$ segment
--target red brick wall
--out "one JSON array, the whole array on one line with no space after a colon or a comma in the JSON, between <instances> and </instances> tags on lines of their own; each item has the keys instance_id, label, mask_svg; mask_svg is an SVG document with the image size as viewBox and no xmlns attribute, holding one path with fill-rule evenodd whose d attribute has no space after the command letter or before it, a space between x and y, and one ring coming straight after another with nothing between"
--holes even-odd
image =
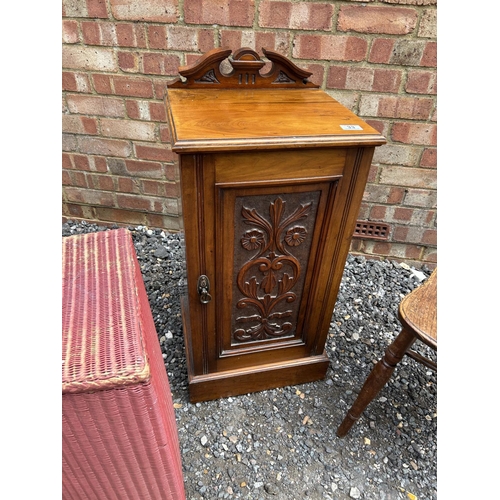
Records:
<instances>
[{"instance_id":1,"label":"red brick wall","mask_svg":"<svg viewBox=\"0 0 500 500\"><path fill-rule=\"evenodd\" d=\"M63 0L63 218L92 220L100 223L139 224L173 230L180 229L180 199L175 156L168 147L169 134L163 102L166 83L176 75L178 66L191 63L201 54L214 47L227 46L232 49L247 46L259 51L264 47L280 52L301 67L313 72L312 80L386 136L388 144L377 149L358 219L384 222L391 226L389 241L353 239L352 251L370 256L388 257L420 265L424 262L432 268L437 259L436 240L436 136L437 120L436 97L436 0L326 1L254 0Z\"/></svg>"}]
</instances>

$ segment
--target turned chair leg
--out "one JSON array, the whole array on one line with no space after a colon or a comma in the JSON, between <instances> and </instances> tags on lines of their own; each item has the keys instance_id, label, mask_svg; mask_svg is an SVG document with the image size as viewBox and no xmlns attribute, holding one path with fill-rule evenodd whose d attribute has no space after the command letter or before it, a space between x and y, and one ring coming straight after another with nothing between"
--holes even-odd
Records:
<instances>
[{"instance_id":1,"label":"turned chair leg","mask_svg":"<svg viewBox=\"0 0 500 500\"><path fill-rule=\"evenodd\" d=\"M412 346L416 339L412 332L407 329L403 328L399 335L389 346L386 350L382 359L376 364L366 380L358 396L337 431L337 437L344 437L348 432L354 423L358 420L362 413L368 405L376 396L389 380L395 368L404 356L406 351Z\"/></svg>"}]
</instances>

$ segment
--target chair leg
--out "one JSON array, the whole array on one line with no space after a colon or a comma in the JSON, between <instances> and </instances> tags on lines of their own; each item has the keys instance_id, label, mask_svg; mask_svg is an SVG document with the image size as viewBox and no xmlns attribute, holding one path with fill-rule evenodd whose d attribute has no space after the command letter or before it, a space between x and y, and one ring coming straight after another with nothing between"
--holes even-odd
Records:
<instances>
[{"instance_id":1,"label":"chair leg","mask_svg":"<svg viewBox=\"0 0 500 500\"><path fill-rule=\"evenodd\" d=\"M392 343L388 346L382 359L376 364L366 380L357 398L338 429L337 434L338 437L344 437L368 405L376 396L389 380L395 368L404 356L406 351L412 346L416 339L410 330L404 328Z\"/></svg>"}]
</instances>

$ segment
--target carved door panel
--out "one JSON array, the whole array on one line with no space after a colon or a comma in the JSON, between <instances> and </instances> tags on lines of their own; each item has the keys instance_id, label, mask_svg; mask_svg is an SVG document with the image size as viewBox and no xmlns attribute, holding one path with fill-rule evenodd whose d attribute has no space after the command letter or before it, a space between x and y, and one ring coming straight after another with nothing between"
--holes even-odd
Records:
<instances>
[{"instance_id":1,"label":"carved door panel","mask_svg":"<svg viewBox=\"0 0 500 500\"><path fill-rule=\"evenodd\" d=\"M325 239L334 234L331 228L340 218L331 217L345 160L345 151L335 155L315 153L313 161L305 150L303 154L291 153L248 155L221 155L214 158L216 183L214 198L217 224L215 237L216 301L215 331L216 343L216 370L221 371L306 357L314 353L317 331L311 331L311 325L319 323L314 318L313 297L311 292L322 278L323 263L321 257ZM228 164L234 165L230 183L226 178ZM304 181L304 169L308 169L308 179Z\"/></svg>"}]
</instances>

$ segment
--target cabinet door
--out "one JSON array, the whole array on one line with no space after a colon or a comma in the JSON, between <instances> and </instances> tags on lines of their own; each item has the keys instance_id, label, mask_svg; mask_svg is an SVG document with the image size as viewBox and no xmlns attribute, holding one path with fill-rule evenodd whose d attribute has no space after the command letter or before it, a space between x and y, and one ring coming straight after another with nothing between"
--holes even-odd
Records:
<instances>
[{"instance_id":1,"label":"cabinet door","mask_svg":"<svg viewBox=\"0 0 500 500\"><path fill-rule=\"evenodd\" d=\"M326 242L337 236L342 216L342 206L336 202L346 160L346 150L316 150L214 155L207 161L213 165L215 176L214 204L215 226L215 332L215 372L307 357L323 350L324 340L318 330L318 317L322 312L314 307L315 296L331 266L331 257L325 254Z\"/></svg>"}]
</instances>

